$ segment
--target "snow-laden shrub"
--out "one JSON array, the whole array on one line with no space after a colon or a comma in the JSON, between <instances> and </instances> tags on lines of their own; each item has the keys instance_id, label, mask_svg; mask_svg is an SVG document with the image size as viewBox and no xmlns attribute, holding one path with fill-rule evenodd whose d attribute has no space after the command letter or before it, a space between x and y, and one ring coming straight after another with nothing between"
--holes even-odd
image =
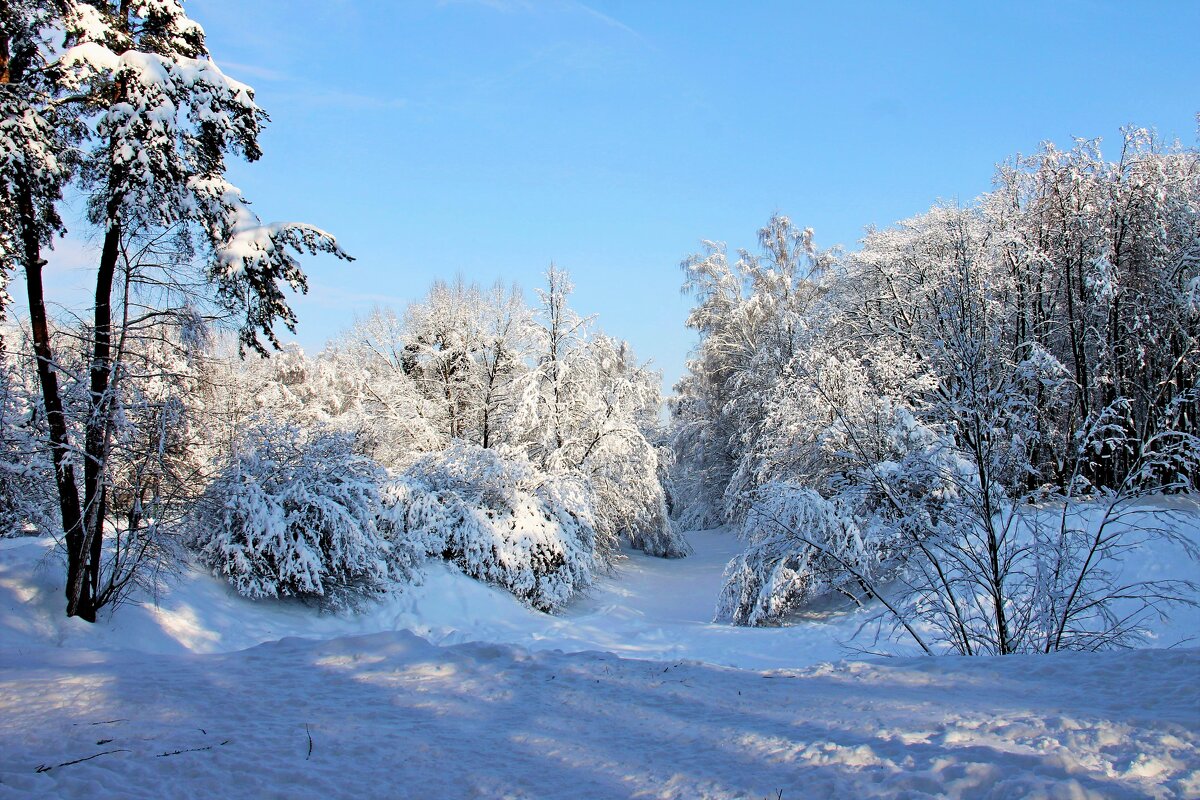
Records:
<instances>
[{"instance_id":1,"label":"snow-laden shrub","mask_svg":"<svg viewBox=\"0 0 1200 800\"><path fill-rule=\"evenodd\" d=\"M379 516L384 512L379 488L386 474L377 464L354 453L352 436L318 428L307 430L288 424L266 423L253 426L242 436L233 459L209 488L196 518L194 539L201 561L230 582L240 594L253 598L294 596L326 598L338 604L354 593L365 593L380 586L393 572L401 576L416 560L400 543L392 544L379 530Z\"/></svg>"},{"instance_id":2,"label":"snow-laden shrub","mask_svg":"<svg viewBox=\"0 0 1200 800\"><path fill-rule=\"evenodd\" d=\"M979 498L977 475L946 435L920 422L910 409L882 400L875 413L878 419L887 421L878 441L880 461L846 469L829 482L829 498L797 482L775 481L745 495L747 510L739 532L748 542L746 551L729 562L717 607L717 616L745 626L777 624L812 601L837 592L861 604L872 597L875 585L899 576L911 549L929 551L960 540L971 515L965 498ZM839 423L829 427L824 438L835 447L849 448L847 430Z\"/></svg>"},{"instance_id":3,"label":"snow-laden shrub","mask_svg":"<svg viewBox=\"0 0 1200 800\"><path fill-rule=\"evenodd\" d=\"M640 433L634 432L601 452L592 460L589 481L593 490L597 524L606 541L618 542L623 539L636 549L656 557L677 558L686 556L692 551L669 516L658 452Z\"/></svg>"},{"instance_id":4,"label":"snow-laden shrub","mask_svg":"<svg viewBox=\"0 0 1200 800\"><path fill-rule=\"evenodd\" d=\"M885 550L863 532L847 508L835 500L825 499L813 490L787 484L771 484L759 490L759 500L751 505L742 526L742 534L750 540L747 549L728 563L717 605L717 616L737 624L751 626L777 624L810 601L838 590L859 596L864 588L856 576L871 578L879 568Z\"/></svg>"},{"instance_id":5,"label":"snow-laden shrub","mask_svg":"<svg viewBox=\"0 0 1200 800\"><path fill-rule=\"evenodd\" d=\"M409 543L459 566L468 575L498 585L534 607L546 611L561 607L574 593L590 584L601 562L597 556L595 523L589 487L577 478L542 474L520 453L486 449L456 440L446 450L425 455L412 464L385 492L392 541Z\"/></svg>"}]
</instances>

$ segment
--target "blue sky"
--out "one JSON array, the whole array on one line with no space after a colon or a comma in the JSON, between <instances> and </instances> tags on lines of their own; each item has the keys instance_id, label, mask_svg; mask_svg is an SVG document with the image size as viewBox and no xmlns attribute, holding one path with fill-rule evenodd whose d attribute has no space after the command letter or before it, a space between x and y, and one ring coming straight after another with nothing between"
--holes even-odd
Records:
<instances>
[{"instance_id":1,"label":"blue sky","mask_svg":"<svg viewBox=\"0 0 1200 800\"><path fill-rule=\"evenodd\" d=\"M926 209L939 198L969 200L988 188L995 163L1047 140L1068 144L1072 136L1102 136L1114 146L1119 126L1135 122L1194 145L1200 100L1200 2L926 3L670 2L543 0L377 1L191 0L186 7L207 31L210 50L226 72L253 85L272 122L262 140L266 157L232 173L265 219L312 221L337 235L356 263L310 260L311 295L296 302L301 319L299 341L312 350L377 303L403 307L439 276L519 283L530 294L551 259L570 270L577 286L575 305L665 371L668 387L681 372L692 337L682 326L689 302L679 294L679 262L706 238L750 247L757 229L777 210L816 230L818 245L854 244L866 224L886 225Z\"/></svg>"}]
</instances>

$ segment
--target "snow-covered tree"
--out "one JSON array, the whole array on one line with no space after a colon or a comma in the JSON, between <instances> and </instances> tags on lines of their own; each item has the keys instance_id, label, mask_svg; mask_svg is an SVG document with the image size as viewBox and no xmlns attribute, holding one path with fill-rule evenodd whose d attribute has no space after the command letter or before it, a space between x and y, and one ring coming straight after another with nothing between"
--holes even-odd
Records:
<instances>
[{"instance_id":1,"label":"snow-covered tree","mask_svg":"<svg viewBox=\"0 0 1200 800\"><path fill-rule=\"evenodd\" d=\"M205 293L239 321L241 345L260 351L275 341L274 326L295 324L280 284L303 290L305 280L291 251L341 253L331 236L309 225L260 223L237 188L224 179L227 154L254 160L261 154L256 140L265 118L248 86L228 78L208 55L201 27L187 17L178 0L124 3L63 1L5 4L4 50L20 56L6 60L0 127L4 137L4 182L6 267L25 269L32 331L68 554L67 613L94 621L97 608L110 600L113 582L101 576L105 522L109 514L108 461L119 398L113 379L123 319L114 316L115 281L134 267L128 256L130 240L171 231L197 240L210 257L194 278L184 279L192 260L172 261L162 273L176 283L209 284ZM76 483L73 445L61 394L42 281L42 249L62 226L55 207L70 177L88 198L89 216L102 240L89 327L88 401L82 435L83 497ZM51 42L65 33L63 47ZM66 166L79 162L73 176Z\"/></svg>"},{"instance_id":2,"label":"snow-covered tree","mask_svg":"<svg viewBox=\"0 0 1200 800\"><path fill-rule=\"evenodd\" d=\"M658 430L661 376L638 363L628 344L588 330L589 321L573 311L568 302L572 288L567 272L552 266L547 273L547 288L538 292L541 300L536 335L538 354L534 368L527 376L522 405L516 418L521 427L520 441L533 461L550 473L570 472L586 477L595 495L598 545L605 558L613 556L622 539L649 554L679 558L689 549L669 518L659 465L661 457L651 441Z\"/></svg>"},{"instance_id":3,"label":"snow-covered tree","mask_svg":"<svg viewBox=\"0 0 1200 800\"><path fill-rule=\"evenodd\" d=\"M355 450L392 470L397 479L386 488L380 529L397 553L410 546L422 555L450 560L472 575L503 587L538 608L557 609L617 557L621 541L659 556L678 557L689 550L667 514L658 413L660 376L639 363L627 344L591 331L566 302L570 288L566 273L555 269L540 316L526 307L517 291L497 285L486 292L466 283L435 284L426 298L410 306L402 317L383 308L370 313L314 358L290 344L271 360L219 358L208 362L208 388L200 393L211 421L210 460L237 447L238 435L258 415L269 413L302 430L332 429L352 436Z\"/></svg>"},{"instance_id":4,"label":"snow-covered tree","mask_svg":"<svg viewBox=\"0 0 1200 800\"><path fill-rule=\"evenodd\" d=\"M485 448L511 442L515 432L513 418L520 402L521 380L528 370L527 362L532 331L531 314L518 290L514 287L507 289L498 281L485 296L482 317L483 336L476 358L478 375L478 402L477 442Z\"/></svg>"},{"instance_id":5,"label":"snow-covered tree","mask_svg":"<svg viewBox=\"0 0 1200 800\"><path fill-rule=\"evenodd\" d=\"M458 280L454 285L436 282L425 299L410 306L402 319L389 310L379 309L358 323L340 339L328 356L347 366L357 365L362 373L363 412L373 420L367 435L379 437L380 457L385 463L400 465L407 456L443 447L452 439L471 441L488 448L511 440L515 429L511 422L520 398L520 380L527 370L529 314L518 291L497 285L486 291Z\"/></svg>"},{"instance_id":6,"label":"snow-covered tree","mask_svg":"<svg viewBox=\"0 0 1200 800\"><path fill-rule=\"evenodd\" d=\"M930 652L942 647L967 654L1103 647L1134 641L1145 618L1187 598L1195 587L1168 582L1121 583L1120 556L1149 537L1178 541L1167 524L1129 525L1129 507L1147 491L1190 489L1197 466L1195 308L1191 303L1200 246L1200 157L1135 130L1127 132L1120 162L1104 162L1095 143L1083 142L1066 154L1053 148L1001 168L996 191L969 207L939 206L886 230L869 230L858 253L833 259L809 282L806 302L788 305L777 285L740 263L730 267L718 247L685 263L699 303L692 317L702 339L675 407L673 434L679 466L695 465L687 492L694 498L724 492L726 518L739 521L749 549L730 566L719 612L745 624L775 623L824 592L883 602L893 624Z\"/></svg>"},{"instance_id":7,"label":"snow-covered tree","mask_svg":"<svg viewBox=\"0 0 1200 800\"><path fill-rule=\"evenodd\" d=\"M566 271L552 264L546 273L546 288L537 290L539 301L533 331L533 367L523 379L522 397L516 420L520 439L533 461L543 469L550 471L575 467L567 451L573 422L587 413L583 408L588 393L585 351L591 319L580 317L568 303L574 288Z\"/></svg>"},{"instance_id":8,"label":"snow-covered tree","mask_svg":"<svg viewBox=\"0 0 1200 800\"><path fill-rule=\"evenodd\" d=\"M441 428L445 406L441 399L427 397L406 367L410 362L403 323L391 310L378 309L359 321L317 357L341 379L342 413L337 425L356 430L359 444L363 451L383 465L393 468L400 467L417 454L440 448L445 442Z\"/></svg>"},{"instance_id":9,"label":"snow-covered tree","mask_svg":"<svg viewBox=\"0 0 1200 800\"><path fill-rule=\"evenodd\" d=\"M405 314L405 367L424 395L441 406L439 425L444 441L477 436L476 427L480 417L479 401L484 377L479 360L485 337L482 315L484 301L479 286L458 280L454 283L435 282L425 300L410 305Z\"/></svg>"},{"instance_id":10,"label":"snow-covered tree","mask_svg":"<svg viewBox=\"0 0 1200 800\"><path fill-rule=\"evenodd\" d=\"M836 254L816 251L810 229L799 230L787 217L776 215L759 233L760 252L739 251L737 261L731 264L724 244L705 242L703 251L683 261L684 291L695 296L697 302L686 322L701 338L683 379L678 383L672 409L681 523L686 527L712 527L741 517L745 509L740 497L755 486L754 476L760 472L752 449L763 434L764 397L769 396L797 352L816 303L825 291L824 275L832 266Z\"/></svg>"},{"instance_id":11,"label":"snow-covered tree","mask_svg":"<svg viewBox=\"0 0 1200 800\"><path fill-rule=\"evenodd\" d=\"M599 334L593 337L586 348L586 380L582 406L563 429L569 433L560 452L563 460L588 479L594 493L597 523L605 537L628 542L634 548L659 557L682 557L690 550L669 516L663 484L662 454L652 441L658 430L661 375L639 364L628 343Z\"/></svg>"},{"instance_id":12,"label":"snow-covered tree","mask_svg":"<svg viewBox=\"0 0 1200 800\"><path fill-rule=\"evenodd\" d=\"M51 528L53 524L54 491L51 477L53 468L41 443L43 436L43 416L37 395L36 378L27 367L30 363L14 354L21 352L25 337L21 330L5 327L2 339L8 349L0 350L0 536L17 535Z\"/></svg>"}]
</instances>

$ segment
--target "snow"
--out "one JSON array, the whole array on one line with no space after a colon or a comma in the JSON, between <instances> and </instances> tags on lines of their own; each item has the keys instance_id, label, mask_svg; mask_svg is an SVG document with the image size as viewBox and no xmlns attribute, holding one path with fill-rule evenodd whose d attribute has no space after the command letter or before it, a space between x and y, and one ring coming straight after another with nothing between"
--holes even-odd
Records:
<instances>
[{"instance_id":1,"label":"snow","mask_svg":"<svg viewBox=\"0 0 1200 800\"><path fill-rule=\"evenodd\" d=\"M626 660L599 653L531 653L509 646L478 644L439 648L406 631L320 641L289 639L230 654L168 656L50 651L34 659L8 652L3 656L4 786L16 796L164 797L187 794L277 797L766 797L901 796L932 795L1083 797L1185 796L1199 789L1197 711L1184 702L1200 663L1195 650L1096 656L898 662L894 664L824 665L794 673L749 673L703 664ZM102 751L119 751L72 766L53 765ZM946 696L970 701L947 714Z\"/></svg>"},{"instance_id":2,"label":"snow","mask_svg":"<svg viewBox=\"0 0 1200 800\"><path fill-rule=\"evenodd\" d=\"M94 626L60 615L62 569L50 539L0 539L0 641L7 647L36 648L48 642L60 647L111 651L129 649L158 654L225 653L288 637L328 638L407 628L440 646L476 641L511 643L533 650L606 651L630 658L665 660L690 659L749 669L790 668L845 656L841 643L852 635L859 621L852 615L831 613L828 620L812 617L804 625L782 628L742 628L711 622L725 564L744 544L725 531L693 532L687 537L697 552L685 559L658 559L627 549L619 566L558 616L536 612L502 590L469 579L451 565L426 563L420 584L367 606L358 613L321 613L298 602L242 599L220 579L199 570L164 587L157 598L126 606Z\"/></svg>"},{"instance_id":3,"label":"snow","mask_svg":"<svg viewBox=\"0 0 1200 800\"><path fill-rule=\"evenodd\" d=\"M743 545L725 531L689 533L693 556L665 561L628 550L626 559L558 617L541 613L440 563L427 566L422 584L353 613L321 613L294 602L246 600L201 570L187 570L152 602L131 604L94 626L60 617L60 570L49 539L0 539L0 797L661 797L925 797L1188 797L1200 794L1200 650L1187 647L1097 654L849 661L843 645L862 618L834 608L784 628L738 628L710 621L724 565ZM1200 629L1193 611L1158 633L1170 645ZM1172 566L1145 553L1135 572L1161 574Z\"/></svg>"}]
</instances>

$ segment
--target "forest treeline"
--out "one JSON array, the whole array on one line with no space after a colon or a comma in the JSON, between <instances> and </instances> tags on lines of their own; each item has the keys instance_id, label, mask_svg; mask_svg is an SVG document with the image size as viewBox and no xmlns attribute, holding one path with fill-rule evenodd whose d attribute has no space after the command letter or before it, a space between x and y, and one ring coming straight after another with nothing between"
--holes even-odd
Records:
<instances>
[{"instance_id":1,"label":"forest treeline","mask_svg":"<svg viewBox=\"0 0 1200 800\"><path fill-rule=\"evenodd\" d=\"M1196 150L1160 143L1149 130L1129 129L1114 161L1103 158L1098 141L1080 141L1065 151L1048 144L1033 156L1015 158L997 169L994 189L969 205L942 204L887 229L868 230L857 251L817 250L811 233L776 215L759 233L759 251L731 254L714 242L684 262L685 288L697 301L687 323L701 339L672 403L676 498L686 528L739 524L750 548L730 566L718 613L746 625L778 622L816 596L836 591L863 602L898 581L906 587L887 616L930 650L932 639L965 653L1092 647L1127 641L1147 616L1188 595L1181 584L1120 585L1117 566L1124 551L1154 533L1172 536L1170 524L1129 527L1121 523L1132 501L1146 493L1192 491L1199 452L1196 337L1200 315L1200 157ZM1087 500L1098 517L1085 519L1077 500Z\"/></svg>"},{"instance_id":2,"label":"forest treeline","mask_svg":"<svg viewBox=\"0 0 1200 800\"><path fill-rule=\"evenodd\" d=\"M441 282L401 313L378 308L312 356L289 344L267 358L238 352L234 342L195 320L164 321L158 312L124 314L123 347L114 365L120 393L113 409L104 464L109 533L101 587L114 601L161 565L178 561L186 547L248 597L298 596L340 602L408 580L424 558L443 558L547 611L559 607L617 559L622 543L664 558L686 555L687 547L669 518L662 483L669 455L662 443L660 375L639 363L627 344L602 334L568 305L571 284L565 271L552 267L532 309L516 289ZM57 529L52 472L27 333L10 327L3 373L4 519L9 531ZM88 331L62 326L54 330L64 397L76 438L85 435ZM137 291L116 297L124 313L139 305Z\"/></svg>"}]
</instances>

